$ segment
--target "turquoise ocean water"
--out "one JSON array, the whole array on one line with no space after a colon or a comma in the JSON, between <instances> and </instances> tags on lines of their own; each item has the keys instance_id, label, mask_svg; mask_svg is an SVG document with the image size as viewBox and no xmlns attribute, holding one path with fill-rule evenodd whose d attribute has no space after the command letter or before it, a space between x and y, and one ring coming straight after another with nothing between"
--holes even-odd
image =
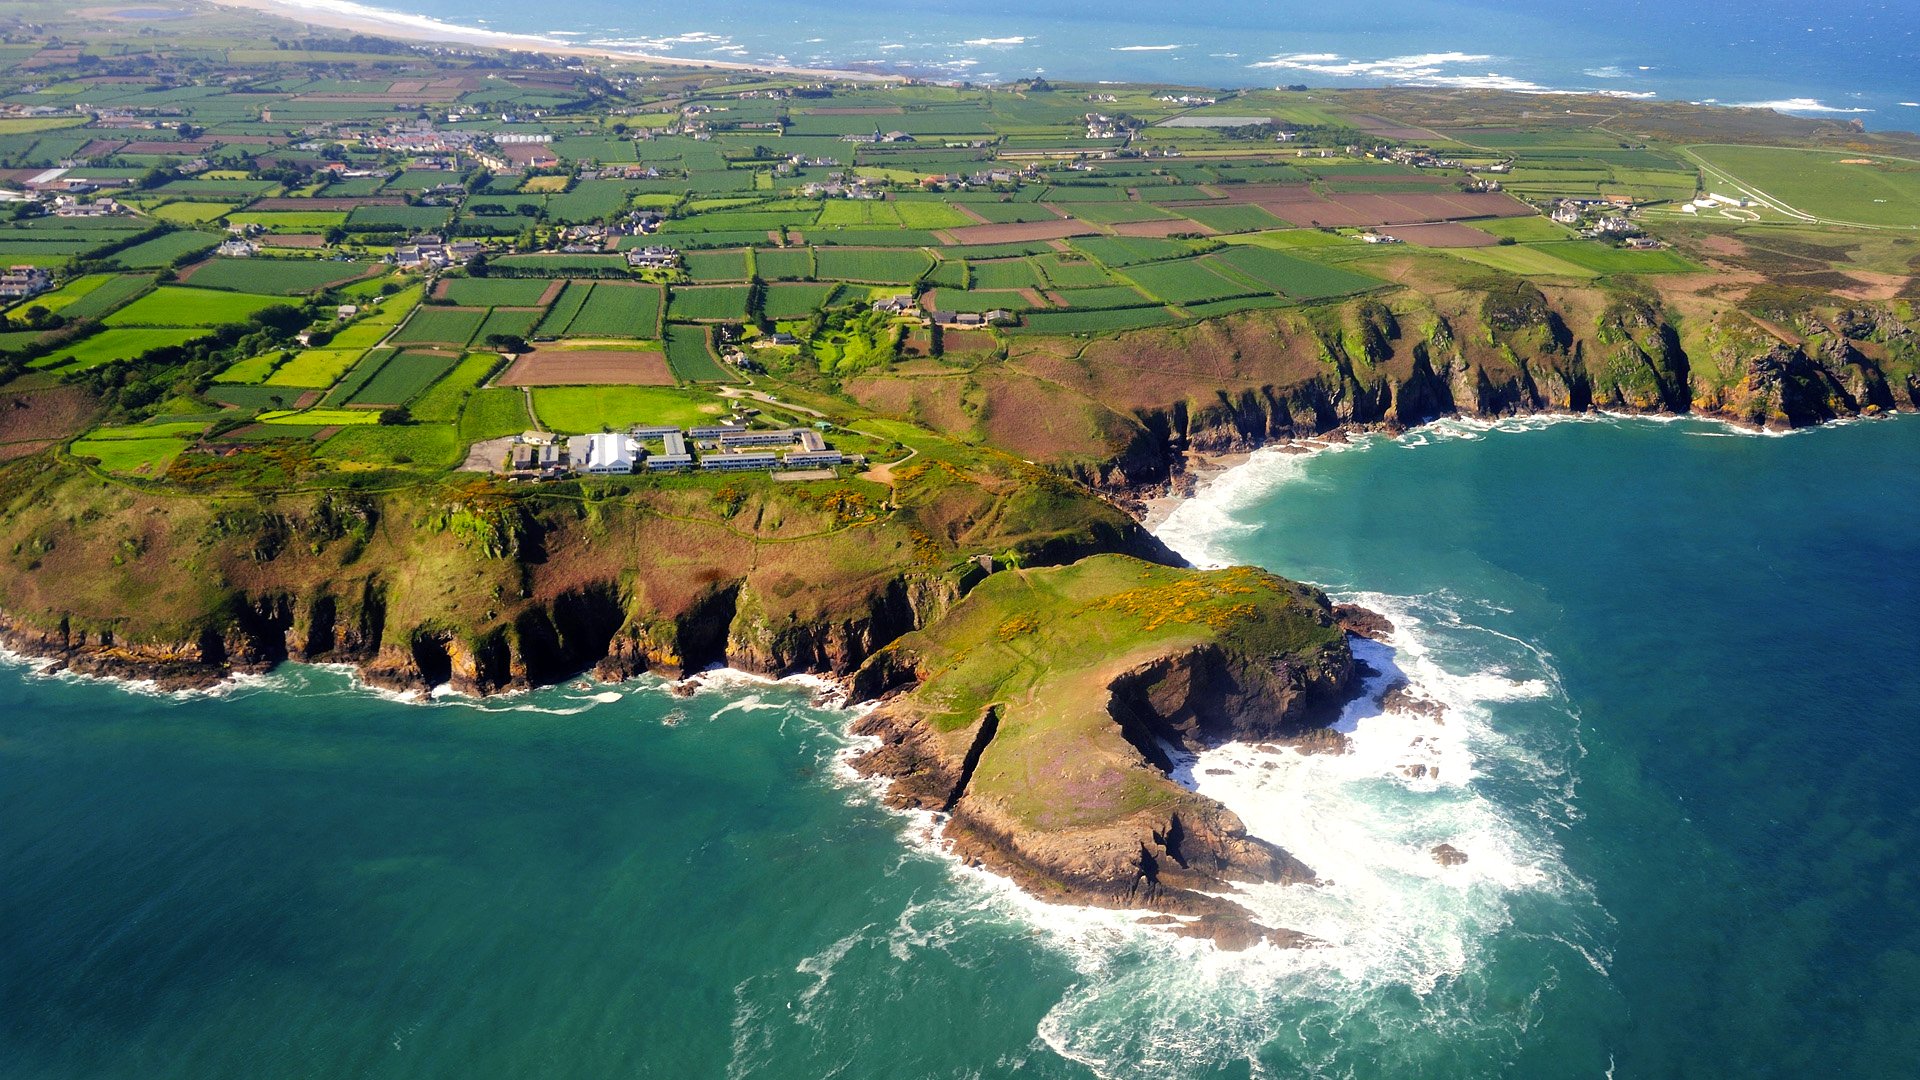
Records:
<instances>
[{"instance_id":1,"label":"turquoise ocean water","mask_svg":"<svg viewBox=\"0 0 1920 1080\"><path fill-rule=\"evenodd\" d=\"M296 667L218 698L155 696L0 667L0 1065L6 1077L1215 1077L1903 1077L1920 1073L1920 816L1911 789L1920 757L1920 421L1906 418L1768 439L1686 420L1448 425L1308 457L1265 452L1185 506L1163 531L1198 560L1250 560L1375 604L1399 624L1395 647L1367 657L1447 708L1441 718L1356 708L1351 755L1309 758L1224 747L1194 763L1197 782L1333 880L1330 886L1256 893L1252 905L1327 942L1321 949L1226 954L1130 929L1117 915L1040 907L927 851L920 822L889 812L839 767L846 713L812 707L807 686L722 679L689 699L651 683L556 688L486 703L402 704L356 688L342 672ZM1440 841L1469 853L1467 865L1441 869L1426 852Z\"/></svg>"},{"instance_id":2,"label":"turquoise ocean water","mask_svg":"<svg viewBox=\"0 0 1920 1080\"><path fill-rule=\"evenodd\" d=\"M401 21L420 19L688 59L873 69L951 80L1004 81L1040 74L1059 79L1158 82L1215 87L1416 85L1531 90L1573 90L1662 99L1769 105L1801 114L1858 119L1871 128L1913 128L1920 116L1920 26L1907 0L1751 0L1737 5L1711 0L1626 0L1600 8L1522 0L1366 0L1342 5L1285 0L1190 0L1177 4L1136 0L982 0L959 5L938 0L743 0L691 7L638 0L572 0L560 7L499 0L281 0L290 6L354 9Z\"/></svg>"}]
</instances>

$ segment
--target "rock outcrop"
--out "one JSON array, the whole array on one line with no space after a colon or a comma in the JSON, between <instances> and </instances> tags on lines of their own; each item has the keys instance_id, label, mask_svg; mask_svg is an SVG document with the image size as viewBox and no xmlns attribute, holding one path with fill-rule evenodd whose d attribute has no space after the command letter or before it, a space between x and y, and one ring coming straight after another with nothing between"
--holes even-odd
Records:
<instances>
[{"instance_id":1,"label":"rock outcrop","mask_svg":"<svg viewBox=\"0 0 1920 1080\"><path fill-rule=\"evenodd\" d=\"M1315 873L1270 840L1253 836L1232 811L1174 782L1175 756L1222 741L1284 739L1326 723L1350 691L1354 663L1328 603L1316 592L1255 571L1181 572L1105 557L1057 570L994 577L935 627L906 636L867 663L855 686L890 695L854 728L880 742L855 763L863 772L891 779L890 803L945 814L944 834L956 855L1006 875L1044 899L1197 917L1184 927L1241 946L1260 939L1300 943L1292 934L1257 925L1244 907L1225 895L1245 883L1311 883ZM1077 654L1089 636L1106 639L1084 667ZM1052 622L1041 626L1036 603L1045 603Z\"/></svg>"}]
</instances>

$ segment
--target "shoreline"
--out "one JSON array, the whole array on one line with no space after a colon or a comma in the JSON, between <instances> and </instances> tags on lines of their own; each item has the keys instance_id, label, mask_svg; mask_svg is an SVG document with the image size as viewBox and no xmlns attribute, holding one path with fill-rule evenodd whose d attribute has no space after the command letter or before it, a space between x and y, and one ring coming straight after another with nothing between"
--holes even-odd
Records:
<instances>
[{"instance_id":1,"label":"shoreline","mask_svg":"<svg viewBox=\"0 0 1920 1080\"><path fill-rule=\"evenodd\" d=\"M460 46L537 53L563 57L660 64L684 68L785 75L877 83L901 83L911 81L908 76L859 71L683 58L586 45L578 45L547 37L461 26L425 16L390 12L345 0L199 0L212 7L242 10L313 27L340 30L420 44Z\"/></svg>"}]
</instances>

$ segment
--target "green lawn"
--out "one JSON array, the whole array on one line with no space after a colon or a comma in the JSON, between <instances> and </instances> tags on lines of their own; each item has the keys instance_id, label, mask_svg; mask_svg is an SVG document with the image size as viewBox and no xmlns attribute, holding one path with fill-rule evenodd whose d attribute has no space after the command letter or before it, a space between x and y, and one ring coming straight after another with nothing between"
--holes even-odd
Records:
<instances>
[{"instance_id":1,"label":"green lawn","mask_svg":"<svg viewBox=\"0 0 1920 1080\"><path fill-rule=\"evenodd\" d=\"M180 231L163 235L119 252L111 257L112 261L131 269L153 269L169 266L184 257L211 249L221 241L219 237L209 233L186 231Z\"/></svg>"},{"instance_id":2,"label":"green lawn","mask_svg":"<svg viewBox=\"0 0 1920 1080\"><path fill-rule=\"evenodd\" d=\"M1846 222L1920 230L1920 161L1864 153L1806 150L1756 146L1699 145L1688 148L1710 166L1724 172L1768 198L1777 200L1800 212ZM1737 195L1709 173L1705 180L1708 192Z\"/></svg>"},{"instance_id":3,"label":"green lawn","mask_svg":"<svg viewBox=\"0 0 1920 1080\"><path fill-rule=\"evenodd\" d=\"M820 248L815 251L816 276L824 280L840 280L879 284L910 284L918 280L933 265L932 255L917 250L838 248Z\"/></svg>"},{"instance_id":4,"label":"green lawn","mask_svg":"<svg viewBox=\"0 0 1920 1080\"><path fill-rule=\"evenodd\" d=\"M713 357L705 328L673 324L665 329L665 353L671 367L677 377L687 382L718 382L731 381L734 375Z\"/></svg>"},{"instance_id":5,"label":"green lawn","mask_svg":"<svg viewBox=\"0 0 1920 1080\"><path fill-rule=\"evenodd\" d=\"M319 389L331 386L357 362L363 354L362 350L326 348L303 350L264 380L266 385ZM228 378L223 374L223 381L242 381Z\"/></svg>"},{"instance_id":6,"label":"green lawn","mask_svg":"<svg viewBox=\"0 0 1920 1080\"><path fill-rule=\"evenodd\" d=\"M719 400L703 392L661 387L602 386L598 387L544 387L533 390L534 406L546 428L563 433L586 433L622 429L637 424L677 424L684 427L713 422L728 412Z\"/></svg>"},{"instance_id":7,"label":"green lawn","mask_svg":"<svg viewBox=\"0 0 1920 1080\"><path fill-rule=\"evenodd\" d=\"M459 436L469 442L515 434L532 427L527 413L525 395L517 388L476 389L466 400L459 419Z\"/></svg>"},{"instance_id":8,"label":"green lawn","mask_svg":"<svg viewBox=\"0 0 1920 1080\"><path fill-rule=\"evenodd\" d=\"M375 268L376 264L301 258L252 257L239 259L216 258L195 268L188 280L191 286L277 294L287 296L307 293L363 276Z\"/></svg>"},{"instance_id":9,"label":"green lawn","mask_svg":"<svg viewBox=\"0 0 1920 1080\"><path fill-rule=\"evenodd\" d=\"M162 286L110 315L104 320L109 326L210 327L243 322L265 308L288 303L286 298L179 286Z\"/></svg>"},{"instance_id":10,"label":"green lawn","mask_svg":"<svg viewBox=\"0 0 1920 1080\"><path fill-rule=\"evenodd\" d=\"M486 318L488 313L485 309L469 309L428 306L422 305L393 338L396 343L405 344L437 343L463 346L471 340Z\"/></svg>"},{"instance_id":11,"label":"green lawn","mask_svg":"<svg viewBox=\"0 0 1920 1080\"><path fill-rule=\"evenodd\" d=\"M134 359L153 349L179 345L205 336L207 331L203 329L110 328L35 359L29 366L39 368L61 366L62 373L83 370L110 362Z\"/></svg>"},{"instance_id":12,"label":"green lawn","mask_svg":"<svg viewBox=\"0 0 1920 1080\"><path fill-rule=\"evenodd\" d=\"M565 330L566 336L591 338L598 337L651 339L659 336L661 319L662 291L658 286L607 282L595 282L579 310ZM744 310L745 287L720 287L741 294L741 305ZM585 285L572 285L568 290L569 295L576 289L586 289Z\"/></svg>"},{"instance_id":13,"label":"green lawn","mask_svg":"<svg viewBox=\"0 0 1920 1080\"><path fill-rule=\"evenodd\" d=\"M348 400L347 404L393 406L404 405L453 369L460 359L456 355L408 350L393 356Z\"/></svg>"},{"instance_id":14,"label":"green lawn","mask_svg":"<svg viewBox=\"0 0 1920 1080\"><path fill-rule=\"evenodd\" d=\"M118 474L151 478L163 475L170 464L189 444L188 440L175 437L145 438L81 439L72 444L71 451L76 457L97 459L104 470Z\"/></svg>"},{"instance_id":15,"label":"green lawn","mask_svg":"<svg viewBox=\"0 0 1920 1080\"><path fill-rule=\"evenodd\" d=\"M472 278L452 278L445 281L445 296L456 305L478 307L504 306L509 307L537 307L552 282L546 279Z\"/></svg>"},{"instance_id":16,"label":"green lawn","mask_svg":"<svg viewBox=\"0 0 1920 1080\"><path fill-rule=\"evenodd\" d=\"M711 321L743 321L747 316L748 286L675 287L670 302L671 316L676 319Z\"/></svg>"}]
</instances>

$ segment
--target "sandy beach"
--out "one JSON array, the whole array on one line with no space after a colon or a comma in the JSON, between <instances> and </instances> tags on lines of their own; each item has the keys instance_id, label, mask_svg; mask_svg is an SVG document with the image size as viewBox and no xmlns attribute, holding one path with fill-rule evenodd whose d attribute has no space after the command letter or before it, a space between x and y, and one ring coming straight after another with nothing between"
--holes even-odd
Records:
<instances>
[{"instance_id":1,"label":"sandy beach","mask_svg":"<svg viewBox=\"0 0 1920 1080\"><path fill-rule=\"evenodd\" d=\"M209 4L271 15L310 26L430 44L458 45L574 57L661 64L698 68L871 82L903 82L905 77L878 73L682 58L571 44L550 38L459 26L422 16L387 11L343 0L203 0Z\"/></svg>"}]
</instances>

